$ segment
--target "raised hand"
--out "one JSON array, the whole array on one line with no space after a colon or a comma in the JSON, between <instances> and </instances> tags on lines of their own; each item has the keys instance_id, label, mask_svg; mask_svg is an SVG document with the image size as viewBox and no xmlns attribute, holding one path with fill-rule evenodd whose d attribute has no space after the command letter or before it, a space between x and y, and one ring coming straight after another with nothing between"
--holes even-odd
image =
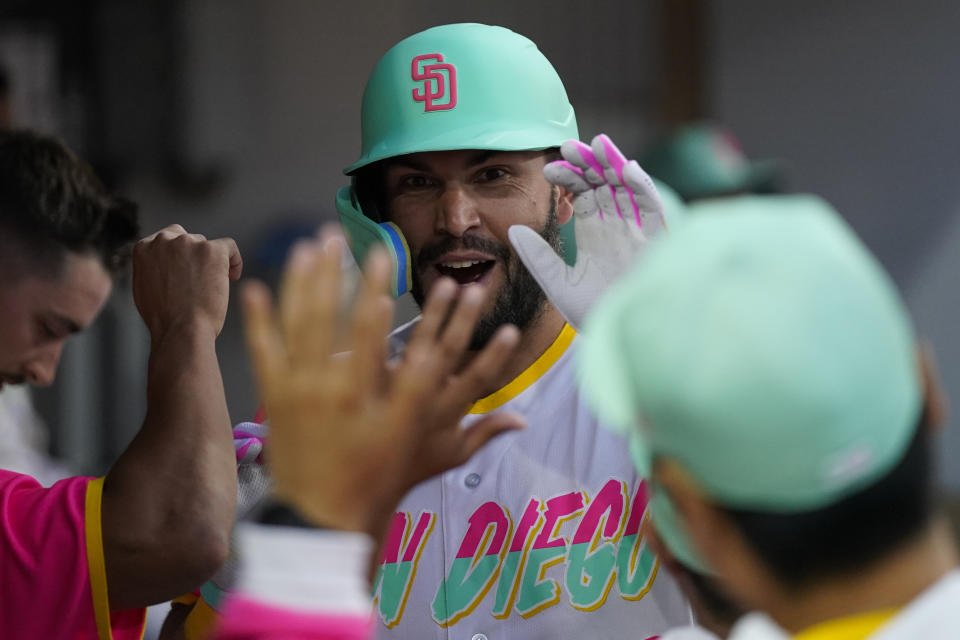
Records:
<instances>
[{"instance_id":1,"label":"raised hand","mask_svg":"<svg viewBox=\"0 0 960 640\"><path fill-rule=\"evenodd\" d=\"M133 295L138 310L151 334L151 347L147 379L147 409L142 428L106 476L102 501L103 545L112 608L131 608L170 599L204 582L225 560L235 513L237 486L235 449L231 444L230 423L214 341L222 328L228 304L230 280L239 278L243 264L235 242L229 239L208 240L174 224L139 241L133 250Z\"/></svg>"},{"instance_id":2,"label":"raised hand","mask_svg":"<svg viewBox=\"0 0 960 640\"><path fill-rule=\"evenodd\" d=\"M172 327L202 328L215 338L223 327L229 297L229 281L239 279L242 269L242 260L234 240L227 238L208 240L202 235L188 233L182 226L174 224L142 239L135 245L133 253L133 292L136 305L155 343Z\"/></svg>"},{"instance_id":3,"label":"raised hand","mask_svg":"<svg viewBox=\"0 0 960 640\"><path fill-rule=\"evenodd\" d=\"M627 160L606 134L600 134L594 138L590 146L575 140L566 141L560 149L564 159L545 166L544 174L548 181L574 193L574 219L577 248L577 263L569 267L534 230L519 225L510 228L509 236L521 259L537 280L550 300L573 327L579 330L588 311L606 287L634 261L649 239L666 228L662 203L652 181L634 160Z\"/></svg>"},{"instance_id":4,"label":"raised hand","mask_svg":"<svg viewBox=\"0 0 960 640\"><path fill-rule=\"evenodd\" d=\"M499 332L457 382L445 382L461 361L480 312L482 295L467 288L459 297L454 282L440 281L427 300L422 320L395 371L386 374L386 339L392 320L393 301L389 293L391 266L385 252L373 250L347 327L347 352L335 353L338 318L343 304L340 292L340 254L344 249L340 239L329 239L321 245L313 242L298 247L287 269L276 311L265 286L254 281L243 290L248 343L271 428L266 454L278 498L291 502L314 522L330 527L380 533L410 472L415 452L427 441L440 442L454 463L464 460L492 435L517 425L515 418L485 425L483 429L459 430L459 420L473 399L467 381L491 379L501 368L518 340L517 330L508 326Z\"/></svg>"},{"instance_id":5,"label":"raised hand","mask_svg":"<svg viewBox=\"0 0 960 640\"><path fill-rule=\"evenodd\" d=\"M438 383L421 414L422 434L413 453L405 480L398 487L401 495L420 482L464 463L489 440L505 431L522 428L526 422L520 415L506 411L492 412L465 428L460 426L461 419L482 390L490 388L518 342L519 335L515 327L506 324L495 334L494 339L459 372L453 372L460 363L460 357L470 340L482 296L469 287L464 291L462 300L448 323L443 325L457 287L452 280L444 279L437 283L425 303L422 319L405 351L402 365L392 375L406 375L417 368L416 358L426 358L437 342L446 342L443 347L450 356L436 361L444 368L439 373Z\"/></svg>"}]
</instances>

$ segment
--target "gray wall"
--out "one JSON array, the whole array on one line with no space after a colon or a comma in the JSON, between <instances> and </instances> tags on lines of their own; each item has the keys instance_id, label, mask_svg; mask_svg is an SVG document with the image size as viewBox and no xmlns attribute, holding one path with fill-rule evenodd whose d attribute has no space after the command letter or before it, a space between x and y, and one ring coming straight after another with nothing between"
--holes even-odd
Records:
<instances>
[{"instance_id":1,"label":"gray wall","mask_svg":"<svg viewBox=\"0 0 960 640\"><path fill-rule=\"evenodd\" d=\"M925 0L907 4L893 0L837 2L766 2L759 0L733 0L713 4L710 67L710 89L716 117L732 127L751 156L788 158L793 189L823 194L841 211L894 275L914 313L919 333L933 342L948 396L960 403L960 345L955 336L960 313L960 120L956 117L960 96L960 41L956 36L960 15L960 3ZM954 419L943 437L940 450L941 476L949 486L960 491L960 432Z\"/></svg>"}]
</instances>

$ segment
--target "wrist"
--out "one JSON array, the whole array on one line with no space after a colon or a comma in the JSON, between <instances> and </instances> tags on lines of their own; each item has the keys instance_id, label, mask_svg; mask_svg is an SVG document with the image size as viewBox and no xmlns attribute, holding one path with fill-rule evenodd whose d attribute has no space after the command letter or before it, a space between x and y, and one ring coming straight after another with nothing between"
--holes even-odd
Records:
<instances>
[{"instance_id":1,"label":"wrist","mask_svg":"<svg viewBox=\"0 0 960 640\"><path fill-rule=\"evenodd\" d=\"M288 508L309 525L325 529L357 532L376 535L381 529L382 514L386 511L363 497L345 498L341 495L310 495L299 492L284 492L278 489L274 495L277 503Z\"/></svg>"},{"instance_id":2,"label":"wrist","mask_svg":"<svg viewBox=\"0 0 960 640\"><path fill-rule=\"evenodd\" d=\"M201 344L214 342L220 330L210 322L195 316L189 316L168 322L156 322L148 327L151 337L151 346L157 346L174 337L178 341L192 342Z\"/></svg>"}]
</instances>

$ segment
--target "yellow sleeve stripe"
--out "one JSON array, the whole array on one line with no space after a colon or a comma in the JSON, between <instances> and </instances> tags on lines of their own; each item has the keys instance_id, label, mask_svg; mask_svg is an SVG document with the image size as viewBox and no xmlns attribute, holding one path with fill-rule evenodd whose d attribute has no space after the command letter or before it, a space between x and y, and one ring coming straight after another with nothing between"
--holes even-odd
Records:
<instances>
[{"instance_id":1,"label":"yellow sleeve stripe","mask_svg":"<svg viewBox=\"0 0 960 640\"><path fill-rule=\"evenodd\" d=\"M819 623L795 635L793 640L864 640L893 618L897 613L898 609L885 609L858 614Z\"/></svg>"},{"instance_id":2,"label":"yellow sleeve stripe","mask_svg":"<svg viewBox=\"0 0 960 640\"><path fill-rule=\"evenodd\" d=\"M188 614L184 624L184 635L187 640L203 640L211 637L213 630L220 618L220 614L215 610L201 597L196 602L192 609Z\"/></svg>"},{"instance_id":3,"label":"yellow sleeve stripe","mask_svg":"<svg viewBox=\"0 0 960 640\"><path fill-rule=\"evenodd\" d=\"M468 413L473 414L487 413L498 408L521 393L539 379L566 351L576 335L575 330L568 324L564 324L560 334L541 356L525 370L508 384L491 394L476 401L470 408Z\"/></svg>"},{"instance_id":4,"label":"yellow sleeve stripe","mask_svg":"<svg viewBox=\"0 0 960 640\"><path fill-rule=\"evenodd\" d=\"M91 480L87 486L85 502L85 529L86 551L93 605L98 633L100 640L112 640L110 614L102 536L101 521L101 505L104 477Z\"/></svg>"}]
</instances>

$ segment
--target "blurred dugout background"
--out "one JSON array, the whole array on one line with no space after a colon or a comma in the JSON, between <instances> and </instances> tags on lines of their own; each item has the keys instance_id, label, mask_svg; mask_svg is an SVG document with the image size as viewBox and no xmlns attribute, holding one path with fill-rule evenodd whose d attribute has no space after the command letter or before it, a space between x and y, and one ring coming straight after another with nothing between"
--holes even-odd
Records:
<instances>
[{"instance_id":1,"label":"blurred dugout background","mask_svg":"<svg viewBox=\"0 0 960 640\"><path fill-rule=\"evenodd\" d=\"M194 233L235 236L244 254L248 275L274 275L288 238L334 217L333 194L346 180L340 171L359 153L359 105L365 78L379 56L397 40L432 25L462 20L504 25L532 38L557 67L577 111L582 139L603 131L634 157L657 136L680 123L706 118L731 127L751 156L785 159L789 190L816 192L834 203L894 274L915 316L920 333L934 344L949 397L960 403L960 342L954 336L960 313L960 126L959 119L960 4L918 0L906 11L899 0L814 1L602 0L487 0L481 3L383 0L4 0L0 8L0 62L8 71L12 123L58 134L93 163L109 185L141 202L144 232L178 221ZM126 286L120 286L98 324L68 347L56 385L34 396L51 428L51 451L81 473L102 473L138 428L143 415L147 341ZM233 420L248 419L258 407L242 345L240 318L233 308L218 347ZM960 430L955 421L943 438L939 458L941 485L960 495Z\"/></svg>"}]
</instances>

